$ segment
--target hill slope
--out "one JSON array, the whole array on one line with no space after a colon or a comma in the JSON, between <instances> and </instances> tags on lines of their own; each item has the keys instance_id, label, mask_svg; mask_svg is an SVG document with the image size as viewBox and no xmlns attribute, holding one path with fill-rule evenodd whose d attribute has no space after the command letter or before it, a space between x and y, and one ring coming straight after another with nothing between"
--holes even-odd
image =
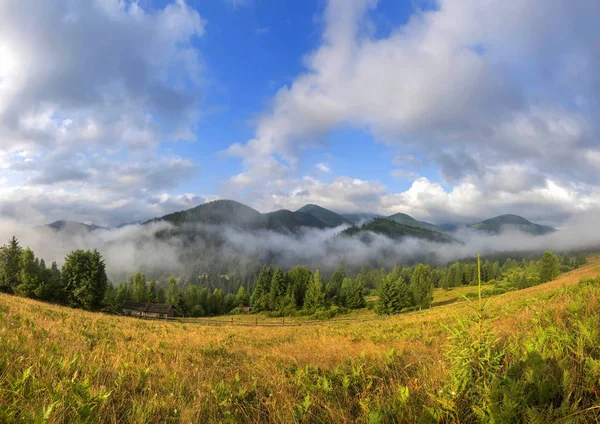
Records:
<instances>
[{"instance_id":1,"label":"hill slope","mask_svg":"<svg viewBox=\"0 0 600 424\"><path fill-rule=\"evenodd\" d=\"M106 228L94 225L90 225L78 222L61 220L42 226L41 228L49 229L54 231L70 233L77 234L96 231L99 230L107 230Z\"/></svg>"},{"instance_id":2,"label":"hill slope","mask_svg":"<svg viewBox=\"0 0 600 424\"><path fill-rule=\"evenodd\" d=\"M405 225L399 223L385 218L377 218L366 223L359 227L355 226L348 228L342 232L343 235L352 236L364 234L369 232L384 235L393 239L401 239L410 237L445 243L457 242L452 237L440 232L427 229Z\"/></svg>"},{"instance_id":3,"label":"hill slope","mask_svg":"<svg viewBox=\"0 0 600 424\"><path fill-rule=\"evenodd\" d=\"M151 321L91 313L0 294L0 361L3 377L0 381L0 422L299 422L366 422L374 416L387 417L391 423L400 415L407 422L437 422L447 412L442 405L460 406L451 394L454 362L447 349L469 349L477 326L466 321L467 330L461 330L456 317L470 317L474 312L465 302L389 317L377 317L370 311L352 321L317 322L304 326L276 326L264 327L199 325L202 321L175 322ZM597 323L600 318L600 282L577 284L580 278L597 277L600 261L597 256L588 264L549 283L500 296L485 312L491 319L482 325L498 334L497 342L484 346L493 353L506 352L499 367L491 375L494 392L483 399L494 407L493 399L522 399L508 411L501 407L493 412L497 422L525 422L528 415L538 417L540 422L564 422L558 418L580 417L579 422L597 422L600 399L600 379ZM464 345L448 337L447 329L463 332Z\"/></svg>"},{"instance_id":4,"label":"hill slope","mask_svg":"<svg viewBox=\"0 0 600 424\"><path fill-rule=\"evenodd\" d=\"M314 204L308 204L297 210L297 212L307 213L313 216L322 222L329 227L335 227L346 224L347 225L352 225L351 221L334 212Z\"/></svg>"},{"instance_id":5,"label":"hill slope","mask_svg":"<svg viewBox=\"0 0 600 424\"><path fill-rule=\"evenodd\" d=\"M192 224L199 223L211 225L218 225L222 224L233 225L242 228L260 228L265 226L266 221L262 215L257 211L241 203L231 200L216 200L187 210L173 213L154 220L160 220L168 222L175 225Z\"/></svg>"},{"instance_id":6,"label":"hill slope","mask_svg":"<svg viewBox=\"0 0 600 424\"><path fill-rule=\"evenodd\" d=\"M542 235L557 231L553 227L535 224L520 216L511 214L506 214L482 221L472 225L469 228L494 234L497 234L506 230L516 230L535 235Z\"/></svg>"},{"instance_id":7,"label":"hill slope","mask_svg":"<svg viewBox=\"0 0 600 424\"><path fill-rule=\"evenodd\" d=\"M422 228L435 231L442 231L442 229L435 225L427 222L417 220L409 215L402 213L397 213L388 217L385 219L391 220L400 224L418 228Z\"/></svg>"}]
</instances>

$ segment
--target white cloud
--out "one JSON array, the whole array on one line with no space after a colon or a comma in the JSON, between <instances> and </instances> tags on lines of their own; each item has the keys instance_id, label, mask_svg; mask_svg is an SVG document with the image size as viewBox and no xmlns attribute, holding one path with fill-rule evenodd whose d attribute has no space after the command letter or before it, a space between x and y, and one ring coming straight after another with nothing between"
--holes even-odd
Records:
<instances>
[{"instance_id":1,"label":"white cloud","mask_svg":"<svg viewBox=\"0 0 600 424\"><path fill-rule=\"evenodd\" d=\"M19 201L34 221L66 217L97 222L114 222L130 214L137 216L161 211L159 202L148 208L148 199L176 186L195 172L198 165L161 150L161 144L168 141L191 140L200 111L203 86L203 67L199 52L191 42L204 34L205 20L182 0L174 0L161 8L148 8L136 1L100 0L89 2L23 0L0 3L0 100L0 176L13 185L4 189L3 206L7 214Z\"/></svg>"},{"instance_id":2,"label":"white cloud","mask_svg":"<svg viewBox=\"0 0 600 424\"><path fill-rule=\"evenodd\" d=\"M315 165L315 166L319 171L327 173L333 172L332 171L330 167L327 163L323 163L323 162Z\"/></svg>"},{"instance_id":3,"label":"white cloud","mask_svg":"<svg viewBox=\"0 0 600 424\"><path fill-rule=\"evenodd\" d=\"M600 93L600 78L595 70L600 66L600 49L597 42L600 32L594 17L600 13L600 3L586 0L534 0L526 2L519 0L438 0L433 9L415 12L407 24L393 29L388 36L376 38L367 12L377 6L375 0L329 0L324 15L324 27L321 44L304 59L306 70L295 77L291 84L280 88L272 100L272 105L258 120L255 136L245 144L234 144L227 151L242 158L248 174L267 157L295 171L303 149L322 144L326 134L340 126L350 126L371 132L375 139L400 147L417 155L401 155L392 162L402 166L419 167L425 162L438 165L444 182L456 185L448 194L439 184L422 192L415 189L401 196L389 196L409 200L420 214L427 215L423 203L435 208L446 195L456 200L473 195L496 206L495 213L516 209L523 204L542 217L548 205L558 208L555 216L575 208L560 202L587 201L579 188L576 195L557 198L542 194L552 181L560 187L587 187L583 190L597 190L600 180L596 171L594 147L598 145L600 111L595 100ZM469 209L456 206L450 210L463 216L482 214L493 209L469 200ZM264 180L255 178L252 183L259 186ZM532 198L540 201L536 210ZM395 170L396 177L407 172Z\"/></svg>"}]
</instances>

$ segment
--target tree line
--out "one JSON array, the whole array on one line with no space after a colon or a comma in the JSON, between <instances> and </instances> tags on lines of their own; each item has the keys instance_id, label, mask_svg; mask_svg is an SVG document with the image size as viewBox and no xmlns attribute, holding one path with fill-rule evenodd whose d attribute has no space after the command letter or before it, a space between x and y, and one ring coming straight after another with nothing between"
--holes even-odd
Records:
<instances>
[{"instance_id":1,"label":"tree line","mask_svg":"<svg viewBox=\"0 0 600 424\"><path fill-rule=\"evenodd\" d=\"M244 312L251 308L255 312L263 312L273 316L310 315L329 317L355 309L370 307L380 314L394 314L410 308L422 309L431 306L434 288L450 289L461 286L477 284L478 276L477 263L473 261L458 261L443 267L420 263L410 266L396 266L389 273L384 269L363 269L351 276L343 263L328 278L301 265L288 270L272 266L263 266L256 277L243 279L233 275L213 275L203 274L195 277L179 278L172 276L162 280L147 279L144 273L135 272L126 281L113 285L108 282L103 259L98 251L76 250L68 254L61 269L54 263L49 267L28 248L23 249L14 236L7 245L0 247L0 291L85 309L120 313L123 302L130 300L173 305L178 316L199 317ZM537 260L508 258L502 262L485 260L481 265L481 281L488 284L485 290L492 294L515 289L521 289L552 280L561 273L585 264L586 260L583 254L558 256L550 252L546 252Z\"/></svg>"},{"instance_id":2,"label":"tree line","mask_svg":"<svg viewBox=\"0 0 600 424\"><path fill-rule=\"evenodd\" d=\"M108 281L105 268L105 264L99 252L87 250L74 250L66 256L64 264L60 270L54 261L49 268L43 259L36 257L33 251L29 248L22 248L18 240L14 236L8 243L0 248L0 291L65 305L76 308L81 308L89 310L97 310L101 309Z\"/></svg>"}]
</instances>

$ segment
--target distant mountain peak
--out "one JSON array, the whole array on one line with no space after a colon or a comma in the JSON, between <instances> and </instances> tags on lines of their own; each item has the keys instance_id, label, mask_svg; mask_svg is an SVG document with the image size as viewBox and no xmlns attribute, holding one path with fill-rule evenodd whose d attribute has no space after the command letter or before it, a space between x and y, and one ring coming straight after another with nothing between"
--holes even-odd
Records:
<instances>
[{"instance_id":1,"label":"distant mountain peak","mask_svg":"<svg viewBox=\"0 0 600 424\"><path fill-rule=\"evenodd\" d=\"M352 225L353 222L339 214L315 204L307 204L295 212L307 213L313 216L322 222L329 227L336 227L342 225Z\"/></svg>"},{"instance_id":2,"label":"distant mountain peak","mask_svg":"<svg viewBox=\"0 0 600 424\"><path fill-rule=\"evenodd\" d=\"M468 227L470 228L486 232L496 234L508 229L515 229L525 233L537 235L544 235L556 231L556 229L552 227L533 223L519 215L511 214L504 214L479 222Z\"/></svg>"}]
</instances>

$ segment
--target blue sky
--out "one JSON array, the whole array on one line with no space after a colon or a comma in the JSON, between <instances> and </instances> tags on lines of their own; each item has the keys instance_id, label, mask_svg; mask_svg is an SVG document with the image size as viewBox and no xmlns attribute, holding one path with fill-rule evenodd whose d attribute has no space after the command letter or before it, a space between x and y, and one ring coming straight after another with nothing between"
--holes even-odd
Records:
<instances>
[{"instance_id":1,"label":"blue sky","mask_svg":"<svg viewBox=\"0 0 600 424\"><path fill-rule=\"evenodd\" d=\"M0 4L0 186L0 215L33 225L63 219L109 225L142 220L191 207L217 198L234 198L263 212L315 203L340 212L404 213L433 222L473 222L504 213L515 213L537 222L556 225L600 207L599 147L600 97L600 30L594 18L600 13L600 4L593 0L494 0L484 3L477 0L101 0L86 2L25 0Z\"/></svg>"},{"instance_id":2,"label":"blue sky","mask_svg":"<svg viewBox=\"0 0 600 424\"><path fill-rule=\"evenodd\" d=\"M326 3L320 0L292 1L263 0L242 2L236 7L225 1L202 2L189 1L208 22L206 36L194 42L201 51L212 87L206 92L206 102L214 109L198 124L197 137L199 142L173 149L182 155L194 158L200 165L200 172L189 181L183 182L180 188L185 191L218 192L220 184L230 176L233 170L241 171L238 160L219 153L235 142L244 142L252 138L254 130L253 121L267 106L280 87L291 83L296 75L305 69L303 62L304 56L317 48L321 40L321 14ZM373 135L359 129L339 128L321 137L327 139L327 146L311 148L304 153L304 160L300 168L301 173L312 174L317 163L327 162L336 174L346 175L350 173L361 179L378 179L395 190L407 189L411 182L394 178L389 174L394 168L388 159L400 150L375 142ZM370 14L376 27L376 34L386 36L393 27L407 21L414 9L410 1L389 1L381 1L378 8ZM435 173L427 169L426 176L435 177Z\"/></svg>"}]
</instances>

